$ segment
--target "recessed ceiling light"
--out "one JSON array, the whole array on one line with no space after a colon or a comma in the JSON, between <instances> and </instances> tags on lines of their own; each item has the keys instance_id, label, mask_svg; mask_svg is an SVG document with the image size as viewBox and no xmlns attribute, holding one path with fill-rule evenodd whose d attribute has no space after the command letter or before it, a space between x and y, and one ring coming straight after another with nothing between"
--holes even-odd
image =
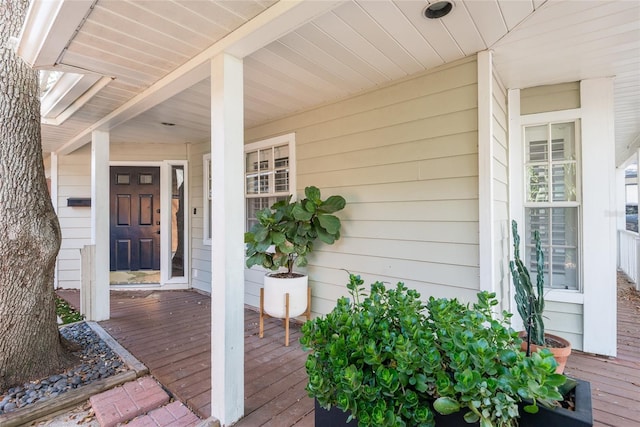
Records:
<instances>
[{"instance_id":1,"label":"recessed ceiling light","mask_svg":"<svg viewBox=\"0 0 640 427\"><path fill-rule=\"evenodd\" d=\"M425 17L431 19L438 19L443 17L449 14L453 8L453 2L449 1L439 1L429 5L425 8L423 12Z\"/></svg>"},{"instance_id":2,"label":"recessed ceiling light","mask_svg":"<svg viewBox=\"0 0 640 427\"><path fill-rule=\"evenodd\" d=\"M171 127L175 126L175 123L166 122L162 122L160 123L164 126Z\"/></svg>"}]
</instances>

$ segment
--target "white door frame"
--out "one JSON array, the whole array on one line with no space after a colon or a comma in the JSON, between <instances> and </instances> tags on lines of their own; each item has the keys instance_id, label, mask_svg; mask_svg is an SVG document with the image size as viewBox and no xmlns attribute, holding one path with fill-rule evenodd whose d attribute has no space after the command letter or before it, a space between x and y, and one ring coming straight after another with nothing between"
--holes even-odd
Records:
<instances>
[{"instance_id":1,"label":"white door frame","mask_svg":"<svg viewBox=\"0 0 640 427\"><path fill-rule=\"evenodd\" d=\"M160 217L161 224L160 243L160 284L156 287L146 285L142 287L146 290L154 289L154 288L166 290L181 289L189 289L189 263L189 244L190 240L189 231L189 207L188 188L189 184L188 179L188 160L165 160L163 161L110 161L109 166L160 167L160 204L161 208ZM171 231L171 166L183 166L185 173L184 196L185 202L184 213L185 217L184 226L184 277L170 278L171 258L170 241ZM135 289L135 285L127 285L127 289Z\"/></svg>"}]
</instances>

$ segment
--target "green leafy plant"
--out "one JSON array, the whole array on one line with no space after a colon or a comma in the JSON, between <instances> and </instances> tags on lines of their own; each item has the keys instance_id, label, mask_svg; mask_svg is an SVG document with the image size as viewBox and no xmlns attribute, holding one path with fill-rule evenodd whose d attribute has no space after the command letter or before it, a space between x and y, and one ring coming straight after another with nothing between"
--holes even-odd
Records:
<instances>
[{"instance_id":1,"label":"green leafy plant","mask_svg":"<svg viewBox=\"0 0 640 427\"><path fill-rule=\"evenodd\" d=\"M443 415L464 411L467 423L479 422L482 427L508 427L517 425L518 403L527 400L524 410L536 413L539 403L547 405L563 398L557 389L565 380L564 376L555 373L556 362L546 349L528 358L519 350L521 341L509 326L510 313L503 313L500 319L492 311L496 304L495 294L484 292L478 294L478 301L471 306L462 304L456 299L430 299L426 305L421 301L419 293L399 282L394 289L388 289L380 282L373 283L367 296L360 276L351 275L348 287L351 298L340 298L334 310L303 325L301 343L304 349L310 351L306 364L309 379L307 390L326 410L334 406L351 413L360 426L434 426L434 410Z\"/></svg>"},{"instance_id":2,"label":"green leafy plant","mask_svg":"<svg viewBox=\"0 0 640 427\"><path fill-rule=\"evenodd\" d=\"M515 291L515 299L518 312L524 323L527 333L527 339L537 345L541 346L545 346L545 332L543 316L545 303L544 298L544 254L541 248L540 236L537 230L534 233L536 260L536 270L537 275L535 288L532 282L528 269L520 257L520 237L518 233L517 225L516 221L512 221L512 229L514 244L514 258L510 263L510 268Z\"/></svg>"},{"instance_id":3,"label":"green leafy plant","mask_svg":"<svg viewBox=\"0 0 640 427\"><path fill-rule=\"evenodd\" d=\"M256 217L258 221L245 235L247 266L260 265L267 269L277 270L283 267L287 269L286 277L292 277L294 266L302 267L308 265L307 257L313 250L313 244L316 239L328 244L333 244L340 236L341 221L333 213L344 208L346 202L342 196L331 196L325 200L321 199L320 190L316 187L310 186L305 189L305 199L291 202L291 196L285 200L277 202L269 208L263 209L257 212Z\"/></svg>"},{"instance_id":4,"label":"green leafy plant","mask_svg":"<svg viewBox=\"0 0 640 427\"><path fill-rule=\"evenodd\" d=\"M84 320L84 316L77 311L65 300L56 296L56 312L64 324L72 323Z\"/></svg>"},{"instance_id":5,"label":"green leafy plant","mask_svg":"<svg viewBox=\"0 0 640 427\"><path fill-rule=\"evenodd\" d=\"M479 422L481 426L516 426L519 413L518 403L525 399L531 402L523 409L532 413L538 412L537 402L541 402L547 406L563 398L557 388L565 382L566 377L555 373L556 361L548 350L536 353L529 358L524 357L520 349L521 340L509 325L510 313L503 311L501 319L496 316L492 308L498 304L493 293L482 292L477 295L479 300L470 307L454 299L430 299L427 305L429 325L436 335L435 344L441 353L446 373L440 375L434 407L440 413L447 414L458 409L466 409L465 420L470 423Z\"/></svg>"}]
</instances>

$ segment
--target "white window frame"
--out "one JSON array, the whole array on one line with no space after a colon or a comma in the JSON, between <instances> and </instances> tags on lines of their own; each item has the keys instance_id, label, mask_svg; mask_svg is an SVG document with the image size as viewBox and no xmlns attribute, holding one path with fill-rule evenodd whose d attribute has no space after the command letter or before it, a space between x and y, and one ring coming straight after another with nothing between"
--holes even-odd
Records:
<instances>
[{"instance_id":1,"label":"white window frame","mask_svg":"<svg viewBox=\"0 0 640 427\"><path fill-rule=\"evenodd\" d=\"M244 150L245 154L244 161L245 166L243 168L245 179L244 177L245 207L248 199L252 198L277 197L292 195L295 199L296 189L296 166L295 143L295 133L291 133L282 135L251 143L246 145ZM289 162L289 174L288 178L289 182L289 192L274 192L258 194L247 194L246 165L246 156L248 152L259 150L263 150L287 144L288 144ZM245 208L245 225L248 221L248 210ZM273 182L269 187L275 189Z\"/></svg>"},{"instance_id":2,"label":"white window frame","mask_svg":"<svg viewBox=\"0 0 640 427\"><path fill-rule=\"evenodd\" d=\"M509 146L510 168L510 180L514 189L519 189L514 192L510 205L511 217L521 225L520 234L524 237L526 230L521 226L525 224L525 199L526 191L525 168L524 126L533 126L537 124L543 124L576 121L582 120L581 108L573 109L524 115L519 115L519 109L510 109L510 142ZM583 264L584 254L581 238L579 238L579 252L580 264L578 268L578 278L579 284L578 289L570 290L548 288L545 294L545 299L549 301L583 304L584 300ZM576 153L578 157L577 168L577 174L582 176L582 144L579 132L576 128ZM519 104L519 97L511 92L509 102L511 106ZM583 210L579 208L579 223L583 224ZM577 179L580 183L577 191L581 194L581 179ZM578 235L582 236L581 228Z\"/></svg>"},{"instance_id":3,"label":"white window frame","mask_svg":"<svg viewBox=\"0 0 640 427\"><path fill-rule=\"evenodd\" d=\"M207 246L211 246L212 242L211 235L212 237L212 229L213 220L209 221L211 213L212 187L212 182L211 177L212 173L211 164L211 153L203 154L203 245Z\"/></svg>"},{"instance_id":4,"label":"white window frame","mask_svg":"<svg viewBox=\"0 0 640 427\"><path fill-rule=\"evenodd\" d=\"M161 222L162 226L161 239L161 256L163 261L161 271L161 280L163 285L180 284L188 284L190 277L190 249L189 204L189 178L188 161L184 160L166 160L162 162L161 173L161 188L162 194L166 197L162 200L161 215ZM184 271L183 276L175 277L171 277L172 265L171 259L172 211L172 166L182 166L184 175L183 194L184 202L183 245Z\"/></svg>"},{"instance_id":5,"label":"white window frame","mask_svg":"<svg viewBox=\"0 0 640 427\"><path fill-rule=\"evenodd\" d=\"M523 122L521 127L522 135L523 156L522 160L523 168L522 172L524 185L523 196L524 219L522 223L522 244L526 245L530 230L526 228L527 219L526 214L526 209L544 208L549 209L576 208L578 225L577 230L578 237L576 251L578 256L576 272L576 281L577 289L566 289L546 287L547 291L553 290L576 291L580 292L582 288L582 246L581 242L582 230L581 226L582 222L581 152L580 118L571 120L555 120L529 123ZM553 165L570 162L563 160L554 162L552 148L549 149L547 163L548 168L547 201L528 201L527 197L529 184L526 177L527 168L530 163L527 158L526 128L541 126L547 127L547 138L551 138L550 128L553 124L574 123L574 143L576 172L575 180L576 201L553 201ZM549 281L553 280L552 273L552 252L553 246L551 234L553 230L549 229L549 250L546 256L549 263ZM522 253L527 253L526 246ZM545 285L550 285L546 280Z\"/></svg>"}]
</instances>

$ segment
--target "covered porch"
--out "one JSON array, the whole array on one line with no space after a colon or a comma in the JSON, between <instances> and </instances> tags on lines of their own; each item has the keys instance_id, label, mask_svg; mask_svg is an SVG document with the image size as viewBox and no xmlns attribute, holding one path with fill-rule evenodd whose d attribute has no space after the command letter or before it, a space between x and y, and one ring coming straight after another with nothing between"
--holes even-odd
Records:
<instances>
[{"instance_id":1,"label":"covered porch","mask_svg":"<svg viewBox=\"0 0 640 427\"><path fill-rule=\"evenodd\" d=\"M210 326L211 298L193 291L112 291L111 296L111 318L100 325L148 367L152 375L180 400L204 418L211 416ZM304 367L306 355L299 345L300 327L292 327L291 347L284 347L284 330L279 320L267 319L264 339L258 337L258 313L248 307L244 311L245 380L244 417L234 425L241 427L270 426L292 427L313 426L313 403L304 390L307 379ZM616 358L604 357L574 351L567 365L566 374L589 381L592 390L594 426L609 426L616 427L634 425L640 417L640 295L623 275L618 274L618 341ZM79 291L59 290L59 294L73 304L79 304Z\"/></svg>"}]
</instances>

